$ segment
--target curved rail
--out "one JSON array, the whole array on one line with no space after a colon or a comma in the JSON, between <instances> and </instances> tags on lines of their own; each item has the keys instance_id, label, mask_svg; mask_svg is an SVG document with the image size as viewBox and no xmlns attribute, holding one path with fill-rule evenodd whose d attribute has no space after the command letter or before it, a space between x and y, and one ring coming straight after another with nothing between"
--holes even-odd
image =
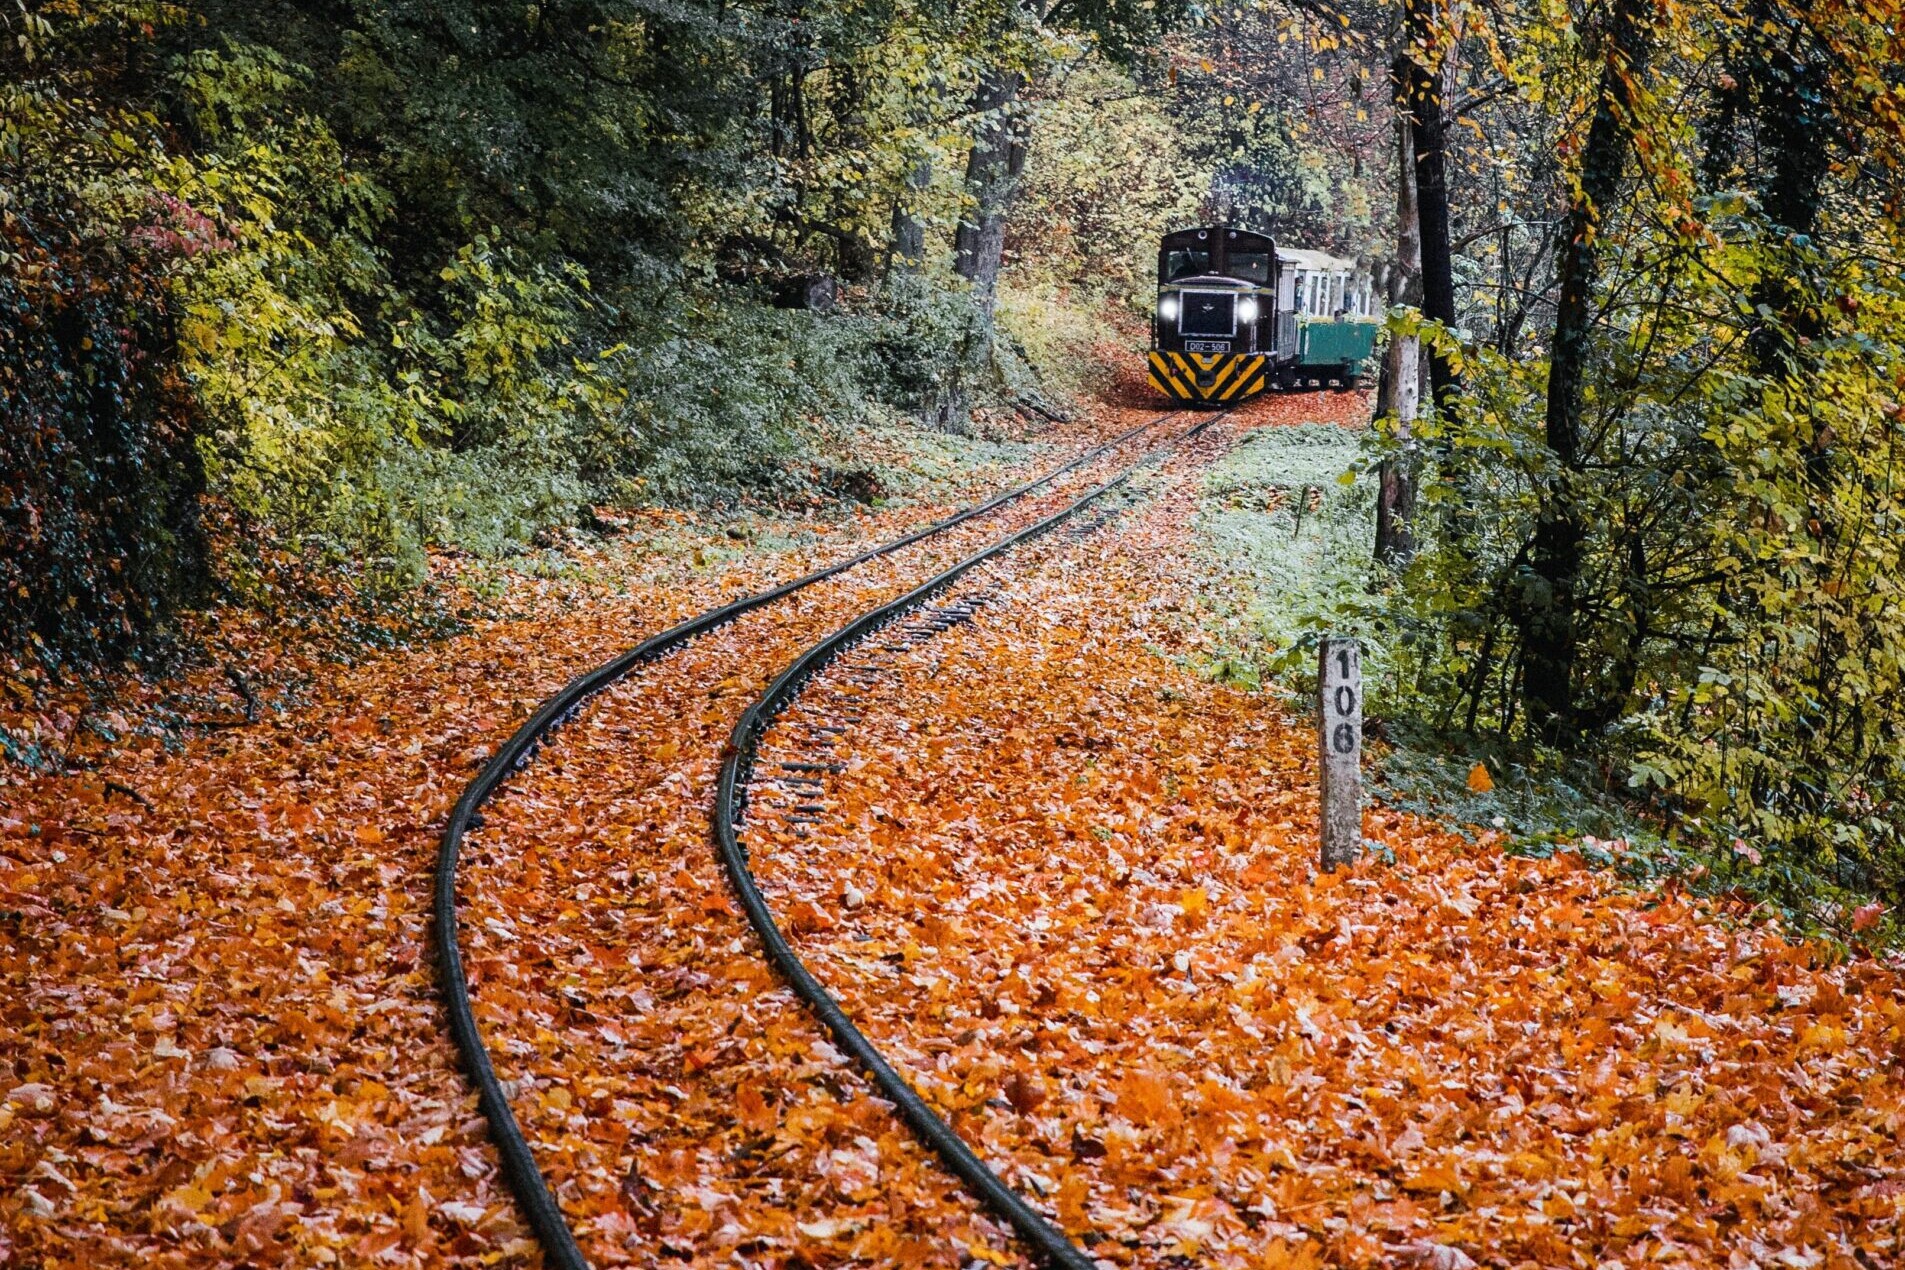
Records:
<instances>
[{"instance_id":1,"label":"curved rail","mask_svg":"<svg viewBox=\"0 0 1905 1270\"><path fill-rule=\"evenodd\" d=\"M746 801L746 789L760 743L772 721L825 666L878 629L922 605L982 563L1054 529L1092 503L1128 482L1137 464L1052 515L981 550L901 596L863 614L813 646L783 671L735 724L721 772L713 816L716 845L731 882L774 967L826 1026L838 1044L861 1064L884 1097L893 1102L903 1120L979 1198L1049 1264L1067 1270L1095 1270L1095 1261L1002 1180L884 1057L801 960L781 932L752 873L745 848L739 842L735 822ZM1172 445L1187 441L1225 417L1220 414L1190 430Z\"/></svg>"},{"instance_id":2,"label":"curved rail","mask_svg":"<svg viewBox=\"0 0 1905 1270\"><path fill-rule=\"evenodd\" d=\"M550 1266L558 1270L588 1270L588 1264L544 1178L517 1121L476 1022L460 947L455 876L462 842L469 829L480 824L478 812L510 775L526 766L541 743L589 699L646 662L656 660L693 639L800 590L981 516L1040 488L1180 413L1171 412L1143 423L1089 450L1040 477L866 552L678 623L604 664L577 676L540 706L503 745L465 789L451 813L439 845L433 888L433 929L438 955L439 982L451 1031L502 1161L505 1177Z\"/></svg>"}]
</instances>

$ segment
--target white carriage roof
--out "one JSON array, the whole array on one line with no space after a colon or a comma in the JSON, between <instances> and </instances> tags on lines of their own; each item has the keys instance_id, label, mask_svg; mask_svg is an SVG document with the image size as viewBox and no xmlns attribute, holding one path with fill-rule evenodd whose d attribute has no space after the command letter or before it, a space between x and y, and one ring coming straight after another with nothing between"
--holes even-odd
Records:
<instances>
[{"instance_id":1,"label":"white carriage roof","mask_svg":"<svg viewBox=\"0 0 1905 1270\"><path fill-rule=\"evenodd\" d=\"M1356 260L1337 257L1324 252L1306 249L1279 247L1276 252L1279 260L1285 263L1295 265L1302 269L1323 272L1358 272L1358 266Z\"/></svg>"}]
</instances>

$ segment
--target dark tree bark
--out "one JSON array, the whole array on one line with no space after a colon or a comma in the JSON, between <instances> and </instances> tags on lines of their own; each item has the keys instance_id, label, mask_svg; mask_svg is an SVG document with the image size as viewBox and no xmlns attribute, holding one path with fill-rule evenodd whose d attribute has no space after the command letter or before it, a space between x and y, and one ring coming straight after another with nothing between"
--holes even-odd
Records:
<instances>
[{"instance_id":1,"label":"dark tree bark","mask_svg":"<svg viewBox=\"0 0 1905 1270\"><path fill-rule=\"evenodd\" d=\"M1767 218L1781 234L1782 248L1814 233L1831 160L1832 137L1827 63L1803 24L1770 0L1755 4L1741 76L1742 88L1754 97L1760 154L1765 160L1757 190ZM1800 251L1780 250L1785 259L1754 288L1753 302L1764 305L1774 316L1752 332L1748 344L1758 372L1772 379L1803 374L1812 360L1803 350L1823 332L1816 291Z\"/></svg>"},{"instance_id":2,"label":"dark tree bark","mask_svg":"<svg viewBox=\"0 0 1905 1270\"><path fill-rule=\"evenodd\" d=\"M1394 419L1402 454L1384 460L1380 468L1375 551L1377 561L1398 567L1413 557L1416 545L1412 525L1415 510L1416 478L1413 461L1411 431L1418 407L1420 342L1415 336L1395 336L1387 349L1378 399L1378 417ZM1411 124L1407 114L1399 110L1397 118L1398 181L1396 257L1387 292L1391 305L1422 306L1422 257Z\"/></svg>"},{"instance_id":3,"label":"dark tree bark","mask_svg":"<svg viewBox=\"0 0 1905 1270\"><path fill-rule=\"evenodd\" d=\"M869 285L877 279L879 264L876 249L857 213L858 197L842 187L832 199L831 220L848 231L835 239L836 273L848 285ZM864 80L852 66L844 65L836 68L831 109L839 124L838 146L847 152L864 154L868 147Z\"/></svg>"},{"instance_id":4,"label":"dark tree bark","mask_svg":"<svg viewBox=\"0 0 1905 1270\"><path fill-rule=\"evenodd\" d=\"M812 136L805 96L806 70L797 67L772 79L769 88L770 125L769 151L777 157L809 158L812 150Z\"/></svg>"},{"instance_id":5,"label":"dark tree bark","mask_svg":"<svg viewBox=\"0 0 1905 1270\"><path fill-rule=\"evenodd\" d=\"M1753 367L1796 420L1806 420L1805 431L1793 438L1809 491L1807 520L1820 545L1813 582L1824 594L1838 569L1844 525L1835 505L1834 434L1814 413L1819 342L1827 330L1817 257L1807 244L1815 232L1837 136L1827 54L1805 22L1776 0L1755 0L1739 66L1740 91L1751 103L1761 165L1756 191L1772 232L1760 278L1750 294L1756 312L1766 315L1747 335ZM1796 721L1802 734L1815 744L1841 731L1863 736L1866 720L1861 702L1833 689L1848 643L1845 628L1820 620L1815 653L1803 673L1811 688L1809 705ZM1806 797L1815 811L1825 810L1823 790Z\"/></svg>"},{"instance_id":6,"label":"dark tree bark","mask_svg":"<svg viewBox=\"0 0 1905 1270\"><path fill-rule=\"evenodd\" d=\"M1576 738L1578 723L1573 697L1578 647L1576 592L1582 564L1581 543L1584 531L1574 487L1579 472L1582 393L1593 323L1592 302L1599 256L1598 232L1619 191L1633 135L1632 83L1643 72L1648 51L1651 0L1615 0L1597 92L1597 104L1582 154L1580 182L1563 225L1558 264L1560 286L1547 389L1545 438L1556 472L1555 486L1547 492L1535 531L1528 578L1518 607L1527 716L1535 735L1549 744L1565 744Z\"/></svg>"},{"instance_id":7,"label":"dark tree bark","mask_svg":"<svg viewBox=\"0 0 1905 1270\"><path fill-rule=\"evenodd\" d=\"M917 272L923 266L926 243L924 225L915 212L916 201L930 185L932 174L931 157L921 156L909 171L903 187L895 199L891 220L889 256L887 266L889 274L909 274Z\"/></svg>"},{"instance_id":8,"label":"dark tree bark","mask_svg":"<svg viewBox=\"0 0 1905 1270\"><path fill-rule=\"evenodd\" d=\"M977 122L966 174L968 207L957 228L955 239L955 270L971 283L975 301L988 322L995 306L997 282L1002 262L1006 216L1018 187L1026 156L1026 122L1018 100L1024 79L1018 71L994 70L981 77L972 105Z\"/></svg>"},{"instance_id":9,"label":"dark tree bark","mask_svg":"<svg viewBox=\"0 0 1905 1270\"><path fill-rule=\"evenodd\" d=\"M1398 97L1411 122L1421 259L1422 311L1425 317L1449 327L1456 325L1447 171L1447 125L1445 87L1452 64L1455 36L1438 23L1433 0L1404 0L1404 51L1395 64ZM1450 410L1460 383L1447 357L1431 351L1430 366L1434 400L1439 413Z\"/></svg>"}]
</instances>

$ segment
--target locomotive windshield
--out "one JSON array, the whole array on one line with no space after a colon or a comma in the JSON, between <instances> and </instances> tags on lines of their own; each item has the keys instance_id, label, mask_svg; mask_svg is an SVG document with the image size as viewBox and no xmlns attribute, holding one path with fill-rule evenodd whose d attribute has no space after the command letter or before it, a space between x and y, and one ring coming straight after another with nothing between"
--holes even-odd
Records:
<instances>
[{"instance_id":1,"label":"locomotive windshield","mask_svg":"<svg viewBox=\"0 0 1905 1270\"><path fill-rule=\"evenodd\" d=\"M1208 248L1200 247L1172 248L1167 252L1164 275L1164 281L1174 281L1183 278L1211 273L1211 253Z\"/></svg>"},{"instance_id":2,"label":"locomotive windshield","mask_svg":"<svg viewBox=\"0 0 1905 1270\"><path fill-rule=\"evenodd\" d=\"M1266 285L1270 282L1273 254L1270 250L1245 250L1233 248L1229 254L1229 275L1260 285Z\"/></svg>"}]
</instances>

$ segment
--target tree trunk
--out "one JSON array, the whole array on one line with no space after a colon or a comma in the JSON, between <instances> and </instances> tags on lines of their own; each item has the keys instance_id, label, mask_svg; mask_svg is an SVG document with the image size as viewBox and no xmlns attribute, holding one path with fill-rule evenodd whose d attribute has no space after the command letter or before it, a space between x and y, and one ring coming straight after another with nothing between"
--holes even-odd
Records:
<instances>
[{"instance_id":1,"label":"tree trunk","mask_svg":"<svg viewBox=\"0 0 1905 1270\"><path fill-rule=\"evenodd\" d=\"M1772 0L1759 0L1751 6L1739 79L1753 106L1761 166L1756 187L1770 230L1758 280L1750 291L1755 310L1763 316L1748 334L1748 351L1754 369L1764 382L1769 416L1790 418L1807 491L1807 520L1818 545L1811 582L1816 594L1829 597L1844 560L1843 525L1835 494L1843 488L1834 470L1834 436L1816 413L1821 340L1827 333L1818 255L1805 244L1816 231L1835 140L1828 55L1801 21ZM1847 632L1823 606L1814 622L1815 650L1803 673L1810 701L1793 722L1802 737L1823 756L1835 748L1832 736L1845 730L1862 737L1867 723L1859 696L1838 691L1836 681L1849 648ZM1814 815L1828 810L1828 795L1811 789L1798 798Z\"/></svg>"},{"instance_id":2,"label":"tree trunk","mask_svg":"<svg viewBox=\"0 0 1905 1270\"><path fill-rule=\"evenodd\" d=\"M1384 460L1380 468L1375 551L1377 560L1398 568L1413 556L1416 544L1412 527L1416 479L1411 432L1418 407L1419 359L1420 347L1418 337L1398 335L1392 339L1386 354L1377 409L1379 418L1393 418L1401 453ZM1397 242L1395 266L1390 275L1389 304L1420 307L1422 300L1422 257L1411 124L1406 113L1397 112L1398 169Z\"/></svg>"},{"instance_id":3,"label":"tree trunk","mask_svg":"<svg viewBox=\"0 0 1905 1270\"><path fill-rule=\"evenodd\" d=\"M1781 234L1774 255L1776 264L1754 288L1753 301L1773 315L1751 332L1748 343L1757 372L1770 379L1803 377L1814 358L1804 350L1823 333L1816 289L1803 252L1790 250L1793 239L1814 234L1831 160L1831 126L1827 64L1800 23L1764 0L1754 6L1742 79L1756 88L1759 153L1766 157L1759 192L1766 217Z\"/></svg>"},{"instance_id":4,"label":"tree trunk","mask_svg":"<svg viewBox=\"0 0 1905 1270\"><path fill-rule=\"evenodd\" d=\"M997 279L1001 268L1007 212L1016 192L1026 157L1026 128L1018 97L1024 81L1018 71L992 70L981 76L972 107L977 120L966 176L968 206L957 227L955 239L955 270L971 283L976 304L989 322L996 300Z\"/></svg>"},{"instance_id":5,"label":"tree trunk","mask_svg":"<svg viewBox=\"0 0 1905 1270\"><path fill-rule=\"evenodd\" d=\"M1404 0L1405 49L1395 65L1398 97L1410 120L1415 173L1422 294L1421 308L1425 317L1452 329L1456 322L1453 278L1449 202L1446 174L1447 125L1444 89L1453 66L1454 34L1437 26L1433 0ZM1447 356L1431 350L1430 365L1434 401L1439 413L1450 410L1460 383Z\"/></svg>"},{"instance_id":6,"label":"tree trunk","mask_svg":"<svg viewBox=\"0 0 1905 1270\"><path fill-rule=\"evenodd\" d=\"M896 197L892 212L890 236L890 251L887 267L889 275L917 273L923 265L925 253L925 227L915 211L916 201L931 184L932 164L929 156L921 156L908 172L904 185Z\"/></svg>"},{"instance_id":7,"label":"tree trunk","mask_svg":"<svg viewBox=\"0 0 1905 1270\"><path fill-rule=\"evenodd\" d=\"M876 280L879 270L875 245L869 234L869 227L860 218L858 194L843 187L835 192L830 213L831 221L844 232L835 238L836 274L848 285L869 285ZM835 70L832 112L838 122L839 134L834 144L849 154L863 154L868 148L865 82L852 66L839 66Z\"/></svg>"},{"instance_id":8,"label":"tree trunk","mask_svg":"<svg viewBox=\"0 0 1905 1270\"><path fill-rule=\"evenodd\" d=\"M1616 0L1598 87L1596 107L1582 155L1580 181L1563 226L1558 268L1560 284L1546 401L1545 438L1555 469L1555 484L1544 496L1530 556L1531 580L1518 607L1528 719L1537 736L1551 745L1574 740L1578 723L1573 699L1577 646L1575 594L1580 572L1583 531L1575 487L1580 470L1580 414L1593 318L1591 309L1599 255L1598 231L1618 195L1634 128L1631 84L1645 70L1651 0Z\"/></svg>"}]
</instances>

